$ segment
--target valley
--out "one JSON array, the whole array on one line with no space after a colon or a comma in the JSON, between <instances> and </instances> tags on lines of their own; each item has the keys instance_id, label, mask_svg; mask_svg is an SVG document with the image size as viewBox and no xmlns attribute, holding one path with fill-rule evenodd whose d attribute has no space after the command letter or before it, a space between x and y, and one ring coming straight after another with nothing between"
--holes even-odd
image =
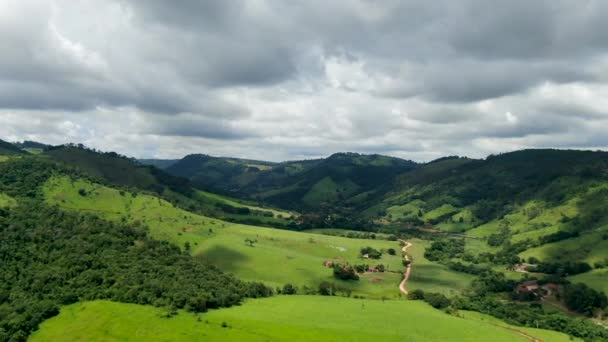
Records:
<instances>
[{"instance_id":1,"label":"valley","mask_svg":"<svg viewBox=\"0 0 608 342\"><path fill-rule=\"evenodd\" d=\"M28 337L33 341L190 340L366 340L373 337L385 340L441 341L452 338L465 341L491 335L500 341L600 340L607 334L602 327L606 297L608 216L601 210L608 199L603 173L569 169L561 164L562 154L548 151L546 157L560 173L546 180L545 170L529 169L527 151L481 161L450 158L420 165L374 156L342 154L322 160L280 164L234 159L204 159L231 168L230 188L239 179L250 179L238 192L209 188L113 153L104 153L77 146L61 146L19 153L9 147L0 168L0 232L10 241L4 254L8 287L0 292L0 318L10 316L0 326L0 333ZM12 259L14 248L59 257L51 262L61 278L38 272L49 261L35 259L40 265L25 275L32 285L8 275L21 273L26 259ZM49 222L28 220L27 207L35 207L53 217ZM169 275L200 277L200 289L177 283ZM583 153L575 155L602 169L608 157ZM38 298L31 310L44 306L39 316L17 310L36 294ZM82 265L63 260L64 249L88 262ZM543 285L549 284L563 297L547 300ZM29 227L27 240L19 239L16 227ZM55 224L58 235L44 242L38 236L51 234ZM120 264L136 278L125 282ZM200 176L208 172L194 164L188 164ZM177 160L169 165L157 163L175 171L181 164ZM485 188L472 180L473 175L485 180ZM218 289L234 278L229 292ZM388 177L383 185L366 179ZM99 231L94 226L105 227L112 240ZM290 171L280 176L273 173L283 167ZM125 261L115 255L137 255ZM187 276L189 267L199 271ZM95 232L87 242L87 231ZM80 284L84 292L71 287Z\"/></svg>"}]
</instances>

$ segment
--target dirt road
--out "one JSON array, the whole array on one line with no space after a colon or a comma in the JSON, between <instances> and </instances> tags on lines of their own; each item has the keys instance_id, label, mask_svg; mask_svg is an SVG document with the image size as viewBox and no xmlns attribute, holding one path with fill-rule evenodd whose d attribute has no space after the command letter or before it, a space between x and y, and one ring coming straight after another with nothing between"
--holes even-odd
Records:
<instances>
[{"instance_id":1,"label":"dirt road","mask_svg":"<svg viewBox=\"0 0 608 342\"><path fill-rule=\"evenodd\" d=\"M408 264L408 265L404 274L404 277L399 286L400 291L405 295L409 294L405 286L410 276L412 268L412 263ZM398 240L404 243L404 248L403 246L402 250L404 257L404 259L409 261L410 260L407 254L407 249L413 245L409 242L402 240Z\"/></svg>"}]
</instances>

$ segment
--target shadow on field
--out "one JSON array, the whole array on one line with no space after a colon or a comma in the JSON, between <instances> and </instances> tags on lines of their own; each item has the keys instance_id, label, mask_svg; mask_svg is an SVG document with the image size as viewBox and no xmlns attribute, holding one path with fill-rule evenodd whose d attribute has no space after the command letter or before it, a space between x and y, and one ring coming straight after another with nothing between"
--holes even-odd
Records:
<instances>
[{"instance_id":1,"label":"shadow on field","mask_svg":"<svg viewBox=\"0 0 608 342\"><path fill-rule=\"evenodd\" d=\"M224 270L233 271L239 268L239 264L245 262L250 258L248 256L242 253L232 249L222 246L215 246L210 249L199 254L196 257L204 260Z\"/></svg>"}]
</instances>

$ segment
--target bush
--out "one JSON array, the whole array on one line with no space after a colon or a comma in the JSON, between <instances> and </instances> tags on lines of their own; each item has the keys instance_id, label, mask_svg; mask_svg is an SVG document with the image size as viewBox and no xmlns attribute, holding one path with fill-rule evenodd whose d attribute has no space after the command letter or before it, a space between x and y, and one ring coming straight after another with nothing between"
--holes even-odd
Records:
<instances>
[{"instance_id":1,"label":"bush","mask_svg":"<svg viewBox=\"0 0 608 342\"><path fill-rule=\"evenodd\" d=\"M381 252L373 248L368 246L368 247L361 248L360 253L363 257L363 255L367 255L370 259L380 259L382 254Z\"/></svg>"},{"instance_id":2,"label":"bush","mask_svg":"<svg viewBox=\"0 0 608 342\"><path fill-rule=\"evenodd\" d=\"M289 283L288 283L284 285L281 292L285 295L293 295L297 294L297 288L291 284Z\"/></svg>"},{"instance_id":3,"label":"bush","mask_svg":"<svg viewBox=\"0 0 608 342\"><path fill-rule=\"evenodd\" d=\"M359 277L355 271L355 268L351 266L347 265L335 264L333 268L333 273L334 277L335 277L342 280L359 280Z\"/></svg>"},{"instance_id":4,"label":"bush","mask_svg":"<svg viewBox=\"0 0 608 342\"><path fill-rule=\"evenodd\" d=\"M387 251L388 254L391 255L396 255L396 250L393 248L389 248Z\"/></svg>"},{"instance_id":5,"label":"bush","mask_svg":"<svg viewBox=\"0 0 608 342\"><path fill-rule=\"evenodd\" d=\"M451 305L451 301L445 296L443 294L435 293L425 293L424 296L424 300L429 304L435 308L439 309L443 309L446 308Z\"/></svg>"},{"instance_id":6,"label":"bush","mask_svg":"<svg viewBox=\"0 0 608 342\"><path fill-rule=\"evenodd\" d=\"M420 289L416 289L408 293L407 297L411 300L424 300L425 296L425 295L424 291Z\"/></svg>"}]
</instances>

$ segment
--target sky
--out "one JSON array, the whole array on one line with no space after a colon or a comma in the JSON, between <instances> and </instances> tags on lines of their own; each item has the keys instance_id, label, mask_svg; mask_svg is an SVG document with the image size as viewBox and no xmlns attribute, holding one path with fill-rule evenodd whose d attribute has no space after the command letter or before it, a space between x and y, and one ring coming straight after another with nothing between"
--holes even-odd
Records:
<instances>
[{"instance_id":1,"label":"sky","mask_svg":"<svg viewBox=\"0 0 608 342\"><path fill-rule=\"evenodd\" d=\"M191 152L277 161L314 158L342 151L385 154L423 162L447 155L478 157L525 148L608 149L608 0L495 1L323 0L292 1L266 0L1 0L0 17L0 139L12 141L33 140L54 144L71 142L141 158L179 158Z\"/></svg>"}]
</instances>

